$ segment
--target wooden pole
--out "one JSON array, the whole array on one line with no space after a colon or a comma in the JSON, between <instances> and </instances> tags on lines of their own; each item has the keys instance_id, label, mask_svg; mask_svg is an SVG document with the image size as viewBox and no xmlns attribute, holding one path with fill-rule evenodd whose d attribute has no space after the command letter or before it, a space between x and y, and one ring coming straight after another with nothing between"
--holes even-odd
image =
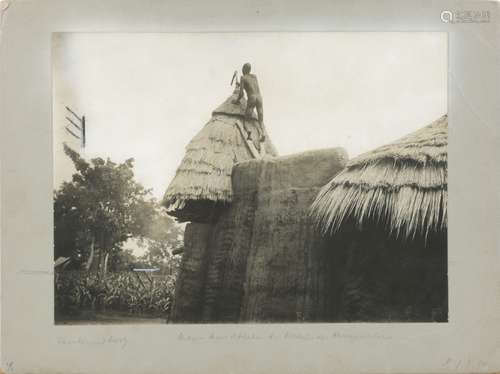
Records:
<instances>
[{"instance_id":1,"label":"wooden pole","mask_svg":"<svg viewBox=\"0 0 500 374\"><path fill-rule=\"evenodd\" d=\"M244 130L242 124L237 121L235 124L239 130L242 137L248 149L252 156L256 159L260 159L261 155L260 154L251 140L248 140Z\"/></svg>"},{"instance_id":2,"label":"wooden pole","mask_svg":"<svg viewBox=\"0 0 500 374\"><path fill-rule=\"evenodd\" d=\"M85 116L82 116L82 148L85 148L86 144L86 121Z\"/></svg>"}]
</instances>

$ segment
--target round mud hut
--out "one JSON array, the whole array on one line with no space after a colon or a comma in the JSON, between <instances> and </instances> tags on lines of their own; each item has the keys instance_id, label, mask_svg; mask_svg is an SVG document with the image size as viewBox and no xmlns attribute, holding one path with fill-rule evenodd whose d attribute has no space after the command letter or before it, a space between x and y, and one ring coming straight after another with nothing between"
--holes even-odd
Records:
<instances>
[{"instance_id":1,"label":"round mud hut","mask_svg":"<svg viewBox=\"0 0 500 374\"><path fill-rule=\"evenodd\" d=\"M429 125L390 144L381 147L350 160L345 168L321 189L311 208L313 216L328 244L326 248L331 277L328 282L340 285L331 295L325 315L327 320L390 321L447 321L447 136L448 122L445 114Z\"/></svg>"},{"instance_id":2,"label":"round mud hut","mask_svg":"<svg viewBox=\"0 0 500 374\"><path fill-rule=\"evenodd\" d=\"M208 122L186 147L186 153L164 195L163 204L167 209L168 214L175 217L180 222L210 223L215 221L223 210L232 200L231 176L233 167L236 163L259 157L272 157L278 155L264 127L265 142L260 142L259 126L255 114L250 118L245 119L246 102L244 98L237 105L232 101L238 97L239 87L237 83L233 94L212 112L212 117Z\"/></svg>"}]
</instances>

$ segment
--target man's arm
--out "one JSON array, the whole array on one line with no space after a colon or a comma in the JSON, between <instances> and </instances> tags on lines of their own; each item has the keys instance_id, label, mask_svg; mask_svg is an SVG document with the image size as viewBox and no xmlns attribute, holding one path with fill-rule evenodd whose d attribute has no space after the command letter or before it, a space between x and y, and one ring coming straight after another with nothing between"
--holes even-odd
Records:
<instances>
[{"instance_id":1,"label":"man's arm","mask_svg":"<svg viewBox=\"0 0 500 374\"><path fill-rule=\"evenodd\" d=\"M238 97L234 102L238 104L243 96L244 92L244 77L242 77L240 81L240 88L238 96Z\"/></svg>"}]
</instances>

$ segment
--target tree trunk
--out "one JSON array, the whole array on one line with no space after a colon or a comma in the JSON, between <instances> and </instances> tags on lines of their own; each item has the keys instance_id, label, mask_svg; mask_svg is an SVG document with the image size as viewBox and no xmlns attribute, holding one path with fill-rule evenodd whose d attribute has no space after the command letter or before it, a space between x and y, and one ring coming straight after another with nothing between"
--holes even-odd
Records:
<instances>
[{"instance_id":1,"label":"tree trunk","mask_svg":"<svg viewBox=\"0 0 500 374\"><path fill-rule=\"evenodd\" d=\"M95 237L96 236L92 235L90 247L90 253L89 257L85 266L86 271L89 271L91 267L94 260L95 250Z\"/></svg>"},{"instance_id":2,"label":"tree trunk","mask_svg":"<svg viewBox=\"0 0 500 374\"><path fill-rule=\"evenodd\" d=\"M107 272L108 261L109 257L109 252L105 254L105 256L103 264L102 275L105 276Z\"/></svg>"}]
</instances>

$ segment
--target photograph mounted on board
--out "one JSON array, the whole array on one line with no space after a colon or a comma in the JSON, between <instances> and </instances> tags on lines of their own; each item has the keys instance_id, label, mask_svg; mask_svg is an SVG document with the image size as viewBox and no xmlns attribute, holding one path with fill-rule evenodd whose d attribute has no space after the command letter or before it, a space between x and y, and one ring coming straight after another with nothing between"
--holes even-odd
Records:
<instances>
[{"instance_id":1,"label":"photograph mounted on board","mask_svg":"<svg viewBox=\"0 0 500 374\"><path fill-rule=\"evenodd\" d=\"M376 322L448 322L447 167L448 122L447 113L447 34L435 32L327 33L211 33L189 34L54 33L52 39L54 164L54 322L65 325L100 324Z\"/></svg>"}]
</instances>

